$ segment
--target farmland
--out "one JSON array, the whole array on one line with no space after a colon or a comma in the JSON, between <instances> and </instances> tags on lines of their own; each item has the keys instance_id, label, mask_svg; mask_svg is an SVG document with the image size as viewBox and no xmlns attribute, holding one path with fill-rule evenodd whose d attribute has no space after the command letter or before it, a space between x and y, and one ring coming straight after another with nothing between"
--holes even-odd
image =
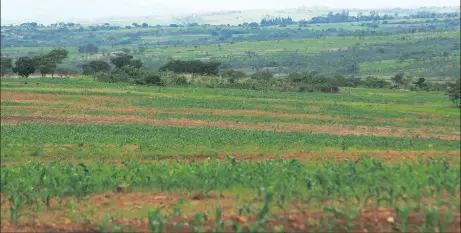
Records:
<instances>
[{"instance_id":1,"label":"farmland","mask_svg":"<svg viewBox=\"0 0 461 233\"><path fill-rule=\"evenodd\" d=\"M187 60L196 59L221 61L223 68L229 68L246 70L267 68L272 70L276 73L283 74L295 70L316 70L323 73L346 73L343 68L357 63L360 72L354 75L362 76L371 75L390 76L400 71L405 71L409 74L420 77L427 77L434 80L438 80L442 77L459 77L459 71L459 42L460 32L455 30L440 32L406 33L391 35L364 36L366 37L353 36L303 39L287 39L276 41L263 41L257 42L249 41L208 45L180 45L150 46L141 54L137 55L149 68L157 68L169 59L178 59ZM70 55L63 66L72 67L78 66L84 62L97 59L108 60L111 52L119 51L128 46L105 46L101 48L104 54L82 54L77 52L76 47L68 46ZM31 54L38 54L51 51L54 47L12 47L2 49L2 54L16 57ZM158 41L159 38L144 38L144 41ZM170 37L166 42L174 40ZM135 51L136 47L130 49ZM283 29L275 29L279 31Z\"/></svg>"},{"instance_id":2,"label":"farmland","mask_svg":"<svg viewBox=\"0 0 461 233\"><path fill-rule=\"evenodd\" d=\"M263 69L268 69L280 76L293 72L314 71L332 75L336 74L351 75L359 77L375 76L387 78L400 72L416 77L422 77L438 81L447 79L459 78L459 13L453 9L455 14L448 16L426 16L422 18L400 17L389 19L324 23L315 23L303 24L303 19L288 25L263 26L255 22L256 26L242 25L224 25L189 24L170 26L164 25L128 26L124 27L110 24L85 26L63 25L33 27L23 26L2 26L2 55L16 59L22 56L34 56L48 52L57 47L64 48L70 52L69 57L59 66L80 71L84 63L93 60L103 60L108 62L114 54L124 51L142 61L145 68L157 69L172 59L189 60L198 59L206 61L220 61L222 69L237 69L249 74ZM96 45L96 50L87 52L78 49L89 44ZM299 16L300 12L291 12ZM305 17L312 13L304 13Z\"/></svg>"},{"instance_id":3,"label":"farmland","mask_svg":"<svg viewBox=\"0 0 461 233\"><path fill-rule=\"evenodd\" d=\"M303 8L280 11L235 11L183 16L162 16L109 19L88 24L63 22L47 25L31 22L15 25L2 25L0 102L1 212L1 232L364 232L461 232L460 179L460 50L459 7L431 7L416 9L384 9L372 11L358 9L331 11L321 8Z\"/></svg>"},{"instance_id":4,"label":"farmland","mask_svg":"<svg viewBox=\"0 0 461 233\"><path fill-rule=\"evenodd\" d=\"M301 93L194 87L165 87L96 82L86 77L66 78L3 78L1 85L1 171L2 231L89 231L202 232L206 231L223 232L265 232L269 231L290 232L389 232L393 231L428 232L459 232L460 214L460 159L460 116L459 109L449 102L443 93L433 92L355 88L344 89L339 93Z\"/></svg>"}]
</instances>

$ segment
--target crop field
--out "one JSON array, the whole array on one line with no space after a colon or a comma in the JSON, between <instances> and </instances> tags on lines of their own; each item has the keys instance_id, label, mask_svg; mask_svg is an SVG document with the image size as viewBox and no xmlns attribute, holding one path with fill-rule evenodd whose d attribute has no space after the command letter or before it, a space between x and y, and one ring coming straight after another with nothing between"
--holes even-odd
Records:
<instances>
[{"instance_id":1,"label":"crop field","mask_svg":"<svg viewBox=\"0 0 461 233\"><path fill-rule=\"evenodd\" d=\"M4 78L1 83L1 230L29 232L45 231L138 232L397 232L460 232L460 112L443 93L357 88L343 89L339 94L277 92L193 87L157 87L102 83L83 77L66 78Z\"/></svg>"}]
</instances>

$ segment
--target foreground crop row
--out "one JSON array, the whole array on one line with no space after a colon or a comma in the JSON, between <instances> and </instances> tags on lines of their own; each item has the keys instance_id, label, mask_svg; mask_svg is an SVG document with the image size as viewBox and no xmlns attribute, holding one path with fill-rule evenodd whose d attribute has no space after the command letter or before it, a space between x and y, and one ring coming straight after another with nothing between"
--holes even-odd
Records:
<instances>
[{"instance_id":1,"label":"foreground crop row","mask_svg":"<svg viewBox=\"0 0 461 233\"><path fill-rule=\"evenodd\" d=\"M362 158L356 161L333 162L326 159L320 163L312 165L305 165L296 160L239 161L229 155L228 161L201 163L193 161L172 164L164 163L141 163L135 160L124 161L120 164L107 165L101 162L90 165L78 164L53 163L46 165L35 163L17 166L3 165L1 175L2 204L9 203L10 223L16 224L26 208L37 211L43 207L50 206L51 200L61 201L75 196L79 202L91 193L103 193L120 189L159 191L171 193L175 192L205 195L212 192L227 193L231 192L250 193L259 198L262 204L253 215L262 225L270 207L275 205L283 208L292 203L302 203L312 209L325 210L332 213L334 217L352 220L359 212L360 208L376 208L383 207L394 208L399 211L426 210L426 218L440 218L439 207L448 206L452 214L459 209L460 169L444 158L420 159L414 162L388 164L369 158ZM150 223L152 230L160 229L158 211L149 213L149 219L157 223ZM221 212L217 217L219 222Z\"/></svg>"}]
</instances>

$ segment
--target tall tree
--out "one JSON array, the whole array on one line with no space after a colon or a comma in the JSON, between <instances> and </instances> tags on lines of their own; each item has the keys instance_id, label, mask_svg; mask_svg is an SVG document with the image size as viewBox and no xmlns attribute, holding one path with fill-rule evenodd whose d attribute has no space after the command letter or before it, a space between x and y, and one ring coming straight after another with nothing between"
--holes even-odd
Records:
<instances>
[{"instance_id":1,"label":"tall tree","mask_svg":"<svg viewBox=\"0 0 461 233\"><path fill-rule=\"evenodd\" d=\"M67 50L59 48L60 49L54 49L48 53L48 56L50 56L51 60L57 64L61 63L64 59L68 58L69 52Z\"/></svg>"},{"instance_id":2,"label":"tall tree","mask_svg":"<svg viewBox=\"0 0 461 233\"><path fill-rule=\"evenodd\" d=\"M83 65L83 74L86 75L90 75L101 72L107 72L111 70L111 68L109 64L107 62L103 61L92 61L88 63Z\"/></svg>"},{"instance_id":3,"label":"tall tree","mask_svg":"<svg viewBox=\"0 0 461 233\"><path fill-rule=\"evenodd\" d=\"M26 56L24 57L20 57L15 63L15 67L13 68L13 72L16 73L22 77L28 78L26 77L28 77L35 72L36 66L35 59L34 59L30 57Z\"/></svg>"},{"instance_id":4,"label":"tall tree","mask_svg":"<svg viewBox=\"0 0 461 233\"><path fill-rule=\"evenodd\" d=\"M1 77L5 77L4 76L7 71L12 69L13 67L13 62L12 58L2 56L1 59Z\"/></svg>"},{"instance_id":5,"label":"tall tree","mask_svg":"<svg viewBox=\"0 0 461 233\"><path fill-rule=\"evenodd\" d=\"M53 78L56 68L57 64L59 64L63 62L66 58L68 58L69 53L67 50L58 48L60 49L54 49L47 54L47 55L52 64L53 62L54 64L54 67L55 68L51 69L51 74ZM52 67L53 67L53 66L49 66Z\"/></svg>"},{"instance_id":6,"label":"tall tree","mask_svg":"<svg viewBox=\"0 0 461 233\"><path fill-rule=\"evenodd\" d=\"M41 75L42 78L46 77L47 74L49 74L53 73L57 66L57 64L53 62L53 61L50 56L47 55L49 54L44 54L34 57L36 67L39 71Z\"/></svg>"},{"instance_id":7,"label":"tall tree","mask_svg":"<svg viewBox=\"0 0 461 233\"><path fill-rule=\"evenodd\" d=\"M54 49L47 54L43 54L39 56L35 57L37 68L38 68L40 72L42 77L44 77L48 74L51 74L54 78L54 74L58 64L60 64L63 60L67 58L69 53L67 50L63 49Z\"/></svg>"}]
</instances>

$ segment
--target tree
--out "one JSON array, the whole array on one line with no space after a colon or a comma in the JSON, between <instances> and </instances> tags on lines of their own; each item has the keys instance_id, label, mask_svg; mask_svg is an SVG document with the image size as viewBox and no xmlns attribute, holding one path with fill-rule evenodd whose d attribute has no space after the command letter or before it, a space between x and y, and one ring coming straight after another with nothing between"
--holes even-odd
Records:
<instances>
[{"instance_id":1,"label":"tree","mask_svg":"<svg viewBox=\"0 0 461 233\"><path fill-rule=\"evenodd\" d=\"M18 58L15 63L15 67L13 68L13 72L16 73L22 77L28 78L26 77L28 77L35 72L36 66L35 59L25 56L26 57L22 57Z\"/></svg>"},{"instance_id":2,"label":"tree","mask_svg":"<svg viewBox=\"0 0 461 233\"><path fill-rule=\"evenodd\" d=\"M121 54L110 59L111 63L117 67L118 68L122 68L126 66L132 66L136 68L141 68L143 64L140 60L133 60L133 55Z\"/></svg>"},{"instance_id":3,"label":"tree","mask_svg":"<svg viewBox=\"0 0 461 233\"><path fill-rule=\"evenodd\" d=\"M63 76L68 77L72 75L75 75L79 73L78 70L71 69L67 68L61 68L57 67L55 71L57 75L58 75L62 78Z\"/></svg>"},{"instance_id":4,"label":"tree","mask_svg":"<svg viewBox=\"0 0 461 233\"><path fill-rule=\"evenodd\" d=\"M2 55L1 60L1 77L5 77L4 76L7 71L12 69L13 67L12 58L7 57L3 57Z\"/></svg>"},{"instance_id":5,"label":"tree","mask_svg":"<svg viewBox=\"0 0 461 233\"><path fill-rule=\"evenodd\" d=\"M366 87L377 88L387 88L391 86L391 83L386 81L387 80L380 79L376 78L378 77L368 76L363 82Z\"/></svg>"},{"instance_id":6,"label":"tree","mask_svg":"<svg viewBox=\"0 0 461 233\"><path fill-rule=\"evenodd\" d=\"M36 65L40 72L42 77L44 77L48 74L51 74L54 78L54 74L58 64L68 57L69 52L67 50L63 49L54 49L47 54L43 54L35 57Z\"/></svg>"},{"instance_id":7,"label":"tree","mask_svg":"<svg viewBox=\"0 0 461 233\"><path fill-rule=\"evenodd\" d=\"M42 78L47 76L45 75L49 74L54 73L55 68L56 70L57 65L51 58L48 54L44 54L34 57L36 67L39 71L41 75Z\"/></svg>"},{"instance_id":8,"label":"tree","mask_svg":"<svg viewBox=\"0 0 461 233\"><path fill-rule=\"evenodd\" d=\"M78 51L81 53L97 53L99 50L98 46L95 45L90 43L91 44L82 45L78 47Z\"/></svg>"},{"instance_id":9,"label":"tree","mask_svg":"<svg viewBox=\"0 0 461 233\"><path fill-rule=\"evenodd\" d=\"M142 67L143 64L141 60L137 59L135 59L131 61L130 65L138 69Z\"/></svg>"},{"instance_id":10,"label":"tree","mask_svg":"<svg viewBox=\"0 0 461 233\"><path fill-rule=\"evenodd\" d=\"M222 64L218 62L205 62L198 60L185 61L177 60L171 60L166 64L159 69L159 71L163 72L164 71L171 71L177 73L190 73L206 75L215 75L219 74L219 66Z\"/></svg>"},{"instance_id":11,"label":"tree","mask_svg":"<svg viewBox=\"0 0 461 233\"><path fill-rule=\"evenodd\" d=\"M458 80L454 83L450 83L446 93L451 101L459 107L461 107L460 101L461 95L460 79L456 79Z\"/></svg>"},{"instance_id":12,"label":"tree","mask_svg":"<svg viewBox=\"0 0 461 233\"><path fill-rule=\"evenodd\" d=\"M415 86L422 90L427 90L428 86L428 84L424 81L426 81L425 78L420 78L415 82L413 83Z\"/></svg>"},{"instance_id":13,"label":"tree","mask_svg":"<svg viewBox=\"0 0 461 233\"><path fill-rule=\"evenodd\" d=\"M393 82L397 85L399 86L403 85L404 81L404 73L401 72L395 75L395 76L391 78L392 82Z\"/></svg>"},{"instance_id":14,"label":"tree","mask_svg":"<svg viewBox=\"0 0 461 233\"><path fill-rule=\"evenodd\" d=\"M69 52L67 50L58 48L60 49L54 49L48 53L48 55L51 59L51 60L57 64L61 63L64 59L68 58Z\"/></svg>"},{"instance_id":15,"label":"tree","mask_svg":"<svg viewBox=\"0 0 461 233\"><path fill-rule=\"evenodd\" d=\"M222 72L221 75L223 78L227 78L231 83L235 83L235 81L239 79L247 77L245 73L241 71L231 70L226 70Z\"/></svg>"},{"instance_id":16,"label":"tree","mask_svg":"<svg viewBox=\"0 0 461 233\"><path fill-rule=\"evenodd\" d=\"M121 68L125 66L130 65L131 61L133 58L133 56L124 54L120 54L122 55L117 55L117 56L110 59L111 63L117 67L117 68Z\"/></svg>"},{"instance_id":17,"label":"tree","mask_svg":"<svg viewBox=\"0 0 461 233\"><path fill-rule=\"evenodd\" d=\"M110 65L107 62L98 60L100 61L92 61L88 63L83 65L83 74L86 75L90 75L101 72L109 72L111 69Z\"/></svg>"},{"instance_id":18,"label":"tree","mask_svg":"<svg viewBox=\"0 0 461 233\"><path fill-rule=\"evenodd\" d=\"M147 73L145 74L144 74L142 79L140 80L142 81L138 81L138 83L148 85L162 85L162 83L161 76L159 74L155 73Z\"/></svg>"},{"instance_id":19,"label":"tree","mask_svg":"<svg viewBox=\"0 0 461 233\"><path fill-rule=\"evenodd\" d=\"M67 50L63 49L54 49L51 51L46 55L51 64L49 64L50 72L53 78L54 76L54 75L57 65L58 64L62 63L63 60L67 58L68 58L69 53Z\"/></svg>"},{"instance_id":20,"label":"tree","mask_svg":"<svg viewBox=\"0 0 461 233\"><path fill-rule=\"evenodd\" d=\"M127 48L122 48L121 51L126 54L129 54L131 51L131 49Z\"/></svg>"}]
</instances>

